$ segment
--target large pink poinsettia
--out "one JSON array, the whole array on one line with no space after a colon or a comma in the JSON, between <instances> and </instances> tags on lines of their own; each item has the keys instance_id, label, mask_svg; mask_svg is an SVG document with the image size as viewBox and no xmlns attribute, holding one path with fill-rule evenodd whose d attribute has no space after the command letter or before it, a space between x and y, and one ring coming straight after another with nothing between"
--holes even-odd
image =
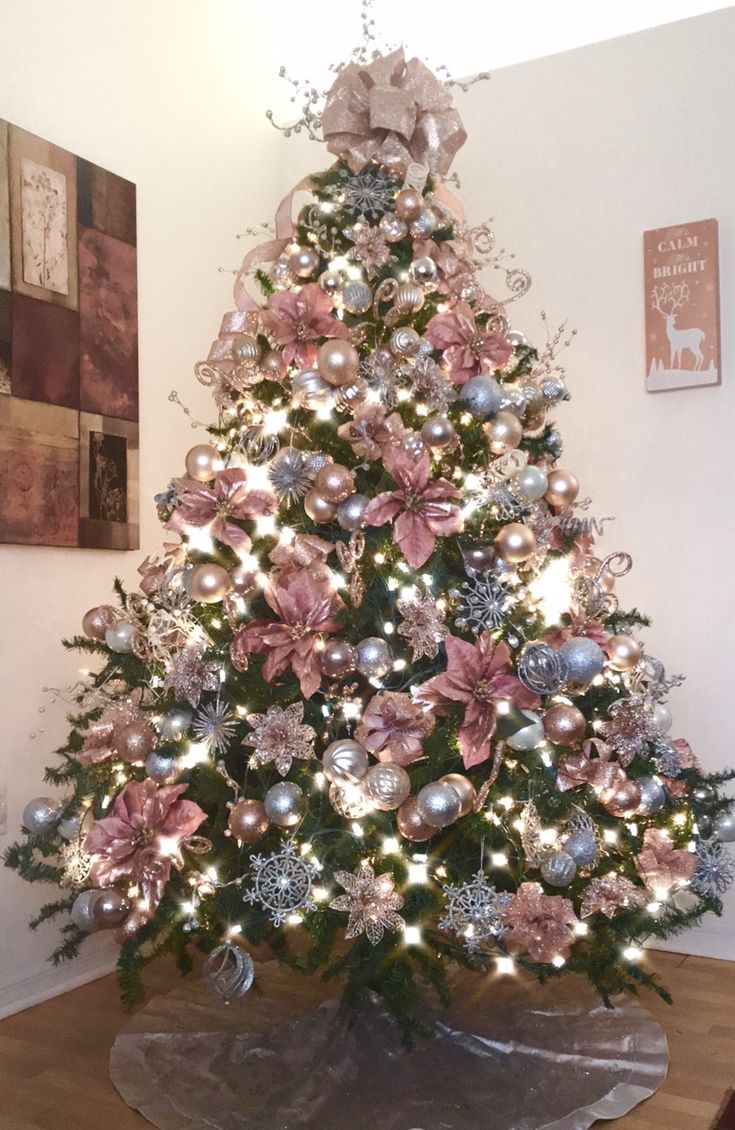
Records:
<instances>
[{"instance_id":1,"label":"large pink poinsettia","mask_svg":"<svg viewBox=\"0 0 735 1130\"><path fill-rule=\"evenodd\" d=\"M98 820L89 833L85 846L92 859L91 880L95 886L102 887L121 882L136 884L140 890L133 917L138 925L150 918L159 904L170 876L172 862L178 857L181 846L207 818L206 813L193 801L180 799L188 785L177 785L158 788L154 781L147 779L141 782L130 781L116 798L112 815Z\"/></svg>"},{"instance_id":2,"label":"large pink poinsettia","mask_svg":"<svg viewBox=\"0 0 735 1130\"><path fill-rule=\"evenodd\" d=\"M261 313L261 320L276 345L282 346L282 358L289 364L295 361L303 369L314 365L317 355L316 340L320 338L348 338L349 331L343 322L333 316L331 301L316 283L305 284L299 291L279 291L270 296L266 307Z\"/></svg>"},{"instance_id":3,"label":"large pink poinsettia","mask_svg":"<svg viewBox=\"0 0 735 1130\"><path fill-rule=\"evenodd\" d=\"M444 359L449 367L450 381L462 385L479 373L484 361L491 368L500 368L506 364L514 349L505 337L478 326L473 310L466 301L457 301L449 312L433 315L426 328L425 336L436 349L442 350Z\"/></svg>"},{"instance_id":4,"label":"large pink poinsettia","mask_svg":"<svg viewBox=\"0 0 735 1130\"><path fill-rule=\"evenodd\" d=\"M265 599L278 618L277 622L260 618L242 627L235 636L231 645L233 660L238 665L237 657L265 653L267 657L262 669L263 678L270 683L290 667L299 680L302 694L308 699L321 683L319 656L323 635L337 631L340 626L335 617L345 605L321 571L287 567L269 579L264 592Z\"/></svg>"},{"instance_id":5,"label":"large pink poinsettia","mask_svg":"<svg viewBox=\"0 0 735 1130\"><path fill-rule=\"evenodd\" d=\"M495 643L490 632L486 630L474 644L450 635L446 637L447 670L413 689L414 699L420 705L444 713L454 703L462 703L465 708L463 721L459 731L459 744L465 766L469 768L488 760L491 750L490 744L496 728L496 705L499 700L512 700L519 708L536 706L540 700L515 677L507 672L511 662L509 647L503 642Z\"/></svg>"},{"instance_id":6,"label":"large pink poinsettia","mask_svg":"<svg viewBox=\"0 0 735 1130\"><path fill-rule=\"evenodd\" d=\"M462 498L461 492L444 478L430 480L430 459L427 451L417 459L403 449L390 447L384 451L384 465L398 485L398 490L381 493L370 501L364 512L365 525L377 527L393 521L393 539L400 549L407 563L414 568L420 568L431 556L437 536L450 536L462 531L463 521L459 508L454 504Z\"/></svg>"},{"instance_id":7,"label":"large pink poinsettia","mask_svg":"<svg viewBox=\"0 0 735 1130\"><path fill-rule=\"evenodd\" d=\"M278 506L275 497L270 491L254 489L249 486L246 472L240 468L232 468L216 473L214 487L203 486L183 494L180 503L167 523L166 528L185 534L190 527L208 528L212 537L229 546L239 553L247 553L252 545L247 533L229 519L246 520L272 514Z\"/></svg>"}]
</instances>

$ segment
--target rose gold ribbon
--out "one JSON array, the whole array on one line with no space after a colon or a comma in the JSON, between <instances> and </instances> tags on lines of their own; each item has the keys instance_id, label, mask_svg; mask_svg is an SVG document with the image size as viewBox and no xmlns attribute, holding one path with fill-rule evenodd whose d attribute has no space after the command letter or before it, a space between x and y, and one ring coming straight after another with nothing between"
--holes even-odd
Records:
<instances>
[{"instance_id":1,"label":"rose gold ribbon","mask_svg":"<svg viewBox=\"0 0 735 1130\"><path fill-rule=\"evenodd\" d=\"M247 253L236 276L233 291L238 310L246 312L258 311L259 307L246 288L246 280L254 268L264 263L275 262L294 235L294 225L292 213L294 196L298 192L312 188L312 182L310 174L297 183L280 202L275 217L275 239L262 243Z\"/></svg>"}]
</instances>

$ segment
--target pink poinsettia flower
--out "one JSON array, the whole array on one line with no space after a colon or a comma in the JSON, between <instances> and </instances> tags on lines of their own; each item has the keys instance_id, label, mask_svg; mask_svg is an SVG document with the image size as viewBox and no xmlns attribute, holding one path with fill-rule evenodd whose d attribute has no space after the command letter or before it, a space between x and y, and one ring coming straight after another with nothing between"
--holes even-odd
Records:
<instances>
[{"instance_id":1,"label":"pink poinsettia flower","mask_svg":"<svg viewBox=\"0 0 735 1130\"><path fill-rule=\"evenodd\" d=\"M454 383L463 384L480 372L483 362L491 369L502 368L514 352L511 344L502 336L478 326L473 310L466 301L457 301L449 312L433 315L426 328L425 335L433 347L442 351L444 360L450 368L449 377Z\"/></svg>"},{"instance_id":2,"label":"pink poinsettia flower","mask_svg":"<svg viewBox=\"0 0 735 1130\"><path fill-rule=\"evenodd\" d=\"M649 828L644 833L642 850L635 856L635 865L645 885L654 892L660 889L667 890L674 885L688 883L697 868L698 859L696 854L676 848L670 835L665 829Z\"/></svg>"},{"instance_id":3,"label":"pink poinsettia flower","mask_svg":"<svg viewBox=\"0 0 735 1130\"><path fill-rule=\"evenodd\" d=\"M165 527L180 533L186 533L188 528L207 528L211 537L229 546L239 553L247 553L251 546L251 540L246 532L229 519L246 520L275 513L277 503L274 495L268 491L254 489L249 486L246 472L240 468L230 468L216 474L214 486L201 486L182 495L180 503Z\"/></svg>"},{"instance_id":4,"label":"pink poinsettia flower","mask_svg":"<svg viewBox=\"0 0 735 1130\"><path fill-rule=\"evenodd\" d=\"M459 733L459 743L465 767L470 768L487 760L491 752L491 741L496 729L496 706L499 701L511 700L520 708L537 706L540 700L514 676L508 673L511 662L510 650L505 642L495 643L490 631L485 631L474 644L450 635L446 637L447 670L415 688L413 693L414 701L428 710L432 709L444 714L454 702L465 706L464 718Z\"/></svg>"},{"instance_id":5,"label":"pink poinsettia flower","mask_svg":"<svg viewBox=\"0 0 735 1130\"><path fill-rule=\"evenodd\" d=\"M296 291L279 291L270 296L260 319L276 345L282 346L282 359L289 364L295 361L302 369L311 367L315 364L317 356L316 340L320 338L347 338L350 334L345 324L333 316L331 301L316 283L308 283Z\"/></svg>"},{"instance_id":6,"label":"pink poinsettia flower","mask_svg":"<svg viewBox=\"0 0 735 1130\"><path fill-rule=\"evenodd\" d=\"M516 942L525 948L533 961L549 963L558 957L567 957L576 938L575 929L578 923L571 900L563 897L546 895L540 883L523 882L503 912L504 923L508 928L506 939Z\"/></svg>"},{"instance_id":7,"label":"pink poinsettia flower","mask_svg":"<svg viewBox=\"0 0 735 1130\"><path fill-rule=\"evenodd\" d=\"M423 756L423 740L434 731L434 718L411 700L410 695L399 692L382 691L372 697L363 712L361 721L355 732L355 739L380 760L405 766Z\"/></svg>"},{"instance_id":8,"label":"pink poinsettia flower","mask_svg":"<svg viewBox=\"0 0 735 1130\"><path fill-rule=\"evenodd\" d=\"M298 678L303 696L308 699L319 687L321 680L319 656L323 635L338 631L340 626L335 617L344 607L343 601L334 590L329 579L320 572L302 568L287 568L270 577L264 591L265 599L277 617L277 621L258 619L242 627L232 641L231 652L237 665L242 663L242 656L253 654L267 654L261 675L269 683L290 668Z\"/></svg>"},{"instance_id":9,"label":"pink poinsettia flower","mask_svg":"<svg viewBox=\"0 0 735 1130\"><path fill-rule=\"evenodd\" d=\"M91 881L96 887L105 887L117 883L135 883L140 890L134 915L138 925L152 917L162 897L171 872L172 865L179 857L181 847L207 818L207 814L193 801L180 799L188 785L158 787L151 779L140 782L130 781L116 798L112 814L97 821L88 835L85 847L92 858Z\"/></svg>"},{"instance_id":10,"label":"pink poinsettia flower","mask_svg":"<svg viewBox=\"0 0 735 1130\"><path fill-rule=\"evenodd\" d=\"M383 405L364 404L356 409L353 419L339 426L337 430L338 436L350 444L355 455L360 458L373 461L381 458L384 450L388 445L397 444L407 432L397 411L389 415Z\"/></svg>"},{"instance_id":11,"label":"pink poinsettia flower","mask_svg":"<svg viewBox=\"0 0 735 1130\"><path fill-rule=\"evenodd\" d=\"M398 485L398 490L381 493L370 501L364 512L365 525L377 527L393 521L393 538L410 567L419 568L431 557L437 536L448 536L462 532L464 519L455 503L461 499L462 493L444 478L430 480L430 458L427 451L417 459L402 449L389 447L384 452L384 465Z\"/></svg>"}]
</instances>

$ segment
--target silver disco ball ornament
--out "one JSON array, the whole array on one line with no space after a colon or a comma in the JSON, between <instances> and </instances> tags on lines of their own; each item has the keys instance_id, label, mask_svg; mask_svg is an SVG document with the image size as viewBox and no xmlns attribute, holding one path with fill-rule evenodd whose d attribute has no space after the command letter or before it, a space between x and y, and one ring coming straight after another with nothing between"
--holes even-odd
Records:
<instances>
[{"instance_id":1,"label":"silver disco ball ornament","mask_svg":"<svg viewBox=\"0 0 735 1130\"><path fill-rule=\"evenodd\" d=\"M345 284L342 289L342 301L345 308L349 313L356 314L361 314L369 310L373 300L373 295L371 289L366 283L359 281L350 281Z\"/></svg>"},{"instance_id":2,"label":"silver disco ball ornament","mask_svg":"<svg viewBox=\"0 0 735 1130\"><path fill-rule=\"evenodd\" d=\"M295 782L283 781L272 786L266 793L263 804L268 818L275 824L281 827L294 827L302 817L304 795L302 790Z\"/></svg>"},{"instance_id":3,"label":"silver disco ball ornament","mask_svg":"<svg viewBox=\"0 0 735 1130\"><path fill-rule=\"evenodd\" d=\"M435 828L444 828L455 822L460 815L462 803L458 792L449 785L438 782L433 782L425 786L419 791L416 802L417 811L425 824Z\"/></svg>"},{"instance_id":4,"label":"silver disco ball ornament","mask_svg":"<svg viewBox=\"0 0 735 1130\"><path fill-rule=\"evenodd\" d=\"M519 678L527 688L537 694L545 695L556 693L568 680L568 664L559 651L542 642L533 642L526 647L518 662L517 671Z\"/></svg>"},{"instance_id":5,"label":"silver disco ball ornament","mask_svg":"<svg viewBox=\"0 0 735 1130\"><path fill-rule=\"evenodd\" d=\"M566 662L568 670L568 680L573 683L584 684L589 682L602 671L605 660L605 656L601 648L593 641L585 637L573 637L563 643L558 651Z\"/></svg>"},{"instance_id":6,"label":"silver disco ball ornament","mask_svg":"<svg viewBox=\"0 0 735 1130\"><path fill-rule=\"evenodd\" d=\"M367 678L382 678L391 668L393 659L391 651L386 641L380 637L368 637L360 642L356 648L356 669Z\"/></svg>"},{"instance_id":7,"label":"silver disco ball ornament","mask_svg":"<svg viewBox=\"0 0 735 1130\"><path fill-rule=\"evenodd\" d=\"M555 850L547 853L542 860L540 867L541 875L545 882L556 887L563 887L569 885L576 875L577 865L571 854L566 850Z\"/></svg>"},{"instance_id":8,"label":"silver disco ball ornament","mask_svg":"<svg viewBox=\"0 0 735 1130\"><path fill-rule=\"evenodd\" d=\"M23 810L21 821L23 827L30 833L36 835L49 833L55 826L58 820L60 804L55 799L44 796L33 798L26 804Z\"/></svg>"}]
</instances>

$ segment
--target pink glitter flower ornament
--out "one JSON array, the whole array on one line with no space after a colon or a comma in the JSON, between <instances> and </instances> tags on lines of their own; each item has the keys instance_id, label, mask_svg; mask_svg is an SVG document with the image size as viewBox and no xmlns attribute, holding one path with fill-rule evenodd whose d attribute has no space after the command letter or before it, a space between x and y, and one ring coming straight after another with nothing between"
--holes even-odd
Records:
<instances>
[{"instance_id":1,"label":"pink glitter flower ornament","mask_svg":"<svg viewBox=\"0 0 735 1130\"><path fill-rule=\"evenodd\" d=\"M384 466L397 483L399 489L381 493L371 500L365 509L363 518L366 526L378 527L393 521L393 538L410 567L419 568L431 557L437 536L448 536L462 532L463 526L462 514L455 503L461 499L461 492L444 478L430 480L430 457L426 451L417 459L403 449L390 447L384 452Z\"/></svg>"},{"instance_id":2,"label":"pink glitter flower ornament","mask_svg":"<svg viewBox=\"0 0 735 1130\"><path fill-rule=\"evenodd\" d=\"M333 316L331 301L316 283L308 283L296 291L279 291L271 295L261 317L262 322L275 344L282 347L282 359L289 364L294 362L303 369L314 366L317 356L316 341L321 338L347 338L350 334L345 324Z\"/></svg>"},{"instance_id":3,"label":"pink glitter flower ornament","mask_svg":"<svg viewBox=\"0 0 735 1130\"><path fill-rule=\"evenodd\" d=\"M693 853L675 848L671 837L667 831L659 828L647 828L644 834L642 850L635 857L635 865L644 883L651 891L666 890L677 884L684 884L690 880L697 866L697 856Z\"/></svg>"},{"instance_id":4,"label":"pink glitter flower ornament","mask_svg":"<svg viewBox=\"0 0 735 1130\"><path fill-rule=\"evenodd\" d=\"M181 798L188 785L178 785L159 788L151 779L140 782L130 781L116 798L112 814L97 821L88 835L85 846L92 859L91 879L94 886L103 887L122 882L137 884L139 893L134 920L139 926L152 916L162 897L171 872L172 865L179 857L181 847L208 817L196 803Z\"/></svg>"},{"instance_id":5,"label":"pink glitter flower ornament","mask_svg":"<svg viewBox=\"0 0 735 1130\"><path fill-rule=\"evenodd\" d=\"M491 752L491 740L496 730L496 705L499 700L511 700L520 708L537 706L539 699L514 676L508 673L511 662L510 650L505 642L496 643L490 631L485 631L474 644L450 635L446 637L447 670L415 688L414 702L443 714L456 702L464 705L464 718L459 731L459 743L465 767L470 768L487 760Z\"/></svg>"},{"instance_id":6,"label":"pink glitter flower ornament","mask_svg":"<svg viewBox=\"0 0 735 1130\"><path fill-rule=\"evenodd\" d=\"M518 943L524 947L533 961L551 963L556 958L567 958L575 938L575 927L578 923L571 900L558 896L545 895L541 884L533 882L524 882L519 887L515 895L504 911L504 923L509 928L504 938Z\"/></svg>"},{"instance_id":7,"label":"pink glitter flower ornament","mask_svg":"<svg viewBox=\"0 0 735 1130\"><path fill-rule=\"evenodd\" d=\"M185 535L190 528L207 528L210 536L240 553L247 553L251 546L251 540L247 533L229 519L248 520L274 513L277 505L275 497L271 492L249 488L246 472L240 468L230 468L216 474L213 487L203 486L183 494L179 505L165 527Z\"/></svg>"},{"instance_id":8,"label":"pink glitter flower ornament","mask_svg":"<svg viewBox=\"0 0 735 1130\"><path fill-rule=\"evenodd\" d=\"M464 384L480 372L483 362L490 369L502 368L510 358L514 348L505 338L493 332L488 332L477 324L473 310L466 301L457 301L449 312L433 315L426 328L425 335L434 348L442 351L443 358L449 368L449 378L453 383Z\"/></svg>"}]
</instances>

